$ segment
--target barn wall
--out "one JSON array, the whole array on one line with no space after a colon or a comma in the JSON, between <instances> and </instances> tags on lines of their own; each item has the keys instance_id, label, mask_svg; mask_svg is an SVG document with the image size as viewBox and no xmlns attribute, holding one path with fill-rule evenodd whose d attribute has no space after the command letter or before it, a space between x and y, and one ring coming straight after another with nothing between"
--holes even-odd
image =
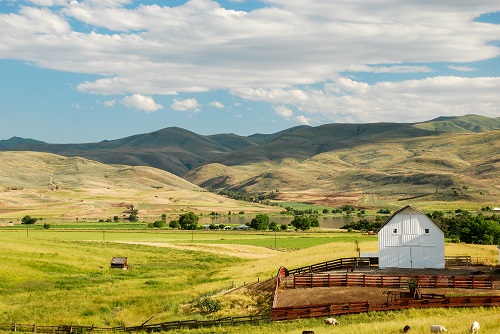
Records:
<instances>
[{"instance_id":1,"label":"barn wall","mask_svg":"<svg viewBox=\"0 0 500 334\"><path fill-rule=\"evenodd\" d=\"M408 268L444 268L445 263L444 258L444 234L438 226L424 214L412 208L407 208L394 216L378 233L379 251L379 268L393 267ZM428 233L425 233L427 228Z\"/></svg>"}]
</instances>

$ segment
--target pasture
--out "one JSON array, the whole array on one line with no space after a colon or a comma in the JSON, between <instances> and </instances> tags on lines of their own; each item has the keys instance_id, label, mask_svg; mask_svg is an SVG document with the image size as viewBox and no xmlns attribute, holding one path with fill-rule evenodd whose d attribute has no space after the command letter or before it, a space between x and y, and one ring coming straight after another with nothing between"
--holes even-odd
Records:
<instances>
[{"instance_id":1,"label":"pasture","mask_svg":"<svg viewBox=\"0 0 500 334\"><path fill-rule=\"evenodd\" d=\"M356 256L355 239L359 244L361 251L372 252L377 250L377 237L351 233L329 231L307 232L189 231L158 230L135 228L126 229L62 228L40 229L1 227L0 235L0 323L24 323L46 325L65 324L107 326L139 325L154 315L150 323L180 320L255 314L269 308L269 292L261 293L242 288L235 293L223 294L232 288L274 277L279 266L292 268L342 257ZM344 333L374 333L373 329L378 328L377 332L395 332L409 322L413 333L425 333L428 329L423 323L438 322L459 332L459 319L479 320L485 333L500 321L499 310L489 309L458 310L426 310L344 316L340 318ZM243 331L255 333L301 333L302 329L311 329L319 333L326 330L320 318L300 321L265 324L261 326L190 330L189 333L235 333ZM473 252L475 256L496 259L495 246L469 246L465 249L453 244L446 244L447 256ZM211 296L221 302L221 309L209 315L201 314L191 305L204 296ZM113 256L129 257L130 270L113 270L108 267Z\"/></svg>"}]
</instances>

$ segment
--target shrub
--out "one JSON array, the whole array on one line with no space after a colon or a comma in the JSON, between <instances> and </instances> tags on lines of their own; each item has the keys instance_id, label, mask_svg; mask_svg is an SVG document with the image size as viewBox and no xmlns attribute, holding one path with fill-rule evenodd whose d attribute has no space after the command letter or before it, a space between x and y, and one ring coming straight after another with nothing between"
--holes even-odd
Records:
<instances>
[{"instance_id":1,"label":"shrub","mask_svg":"<svg viewBox=\"0 0 500 334\"><path fill-rule=\"evenodd\" d=\"M210 297L208 297L204 296L199 298L195 301L194 306L201 314L208 314L216 312L220 310L221 306L220 302Z\"/></svg>"},{"instance_id":2,"label":"shrub","mask_svg":"<svg viewBox=\"0 0 500 334\"><path fill-rule=\"evenodd\" d=\"M156 221L153 223L153 227L158 228L163 228L165 226L165 222L161 220L160 221Z\"/></svg>"}]
</instances>

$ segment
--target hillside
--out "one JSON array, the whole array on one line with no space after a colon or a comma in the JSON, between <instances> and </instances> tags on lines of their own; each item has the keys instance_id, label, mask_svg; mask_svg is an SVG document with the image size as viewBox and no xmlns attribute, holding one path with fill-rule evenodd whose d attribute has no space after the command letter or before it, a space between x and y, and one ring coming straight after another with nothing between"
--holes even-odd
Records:
<instances>
[{"instance_id":1,"label":"hillside","mask_svg":"<svg viewBox=\"0 0 500 334\"><path fill-rule=\"evenodd\" d=\"M383 198L397 201L403 199L424 197L430 201L468 200L472 201L495 202L500 192L497 183L490 181L499 178L500 119L473 115L456 117L440 117L430 121L413 124L389 123L357 124L327 124L315 127L299 126L271 134L257 134L245 137L234 134L200 135L174 127L115 140L84 144L50 144L30 139L16 138L0 141L0 151L36 151L53 153L68 157L79 156L104 163L134 166L150 166L170 172L204 188L223 189L253 193L267 193L279 190L281 198L315 202L347 201L369 205L381 204L376 200Z\"/></svg>"},{"instance_id":2,"label":"hillside","mask_svg":"<svg viewBox=\"0 0 500 334\"><path fill-rule=\"evenodd\" d=\"M201 212L209 213L215 210L220 212L235 211L260 211L270 209L249 203L234 201L209 192L175 175L155 168L140 166L108 165L78 157L65 157L47 153L31 152L0 152L0 221L17 220L27 214L56 219L71 220L81 217L92 219L107 219L115 216L124 217L127 206L131 204L139 208L139 218L147 220L158 220L163 213L175 216L189 208Z\"/></svg>"},{"instance_id":3,"label":"hillside","mask_svg":"<svg viewBox=\"0 0 500 334\"><path fill-rule=\"evenodd\" d=\"M221 161L203 166L188 173L184 178L204 187L229 189L254 193L268 193L277 189L282 200L299 200L325 204L340 203L345 200L357 205L364 200L365 205L377 205L378 199L391 199L395 201L423 196L428 201L466 200L471 201L498 202L500 194L500 185L495 180L500 179L500 130L479 133L442 134L429 136L392 136L383 137L375 135L363 137L363 141L352 137L342 139L329 147L320 151L316 155L308 156L301 151L300 143L307 139L289 138L283 138L291 148L297 148L294 154L286 155L285 145L281 146L281 156L274 160L264 154L268 151L260 147L261 151L254 148L244 150L252 154L239 155L232 152L225 168ZM344 197L351 195L349 201Z\"/></svg>"}]
</instances>

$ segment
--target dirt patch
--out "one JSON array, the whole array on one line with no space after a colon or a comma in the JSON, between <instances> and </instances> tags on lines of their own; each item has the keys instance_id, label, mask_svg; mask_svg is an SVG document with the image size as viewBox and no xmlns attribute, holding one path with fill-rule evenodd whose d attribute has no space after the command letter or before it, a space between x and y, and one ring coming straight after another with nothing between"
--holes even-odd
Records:
<instances>
[{"instance_id":1,"label":"dirt patch","mask_svg":"<svg viewBox=\"0 0 500 334\"><path fill-rule=\"evenodd\" d=\"M143 245L158 247L166 247L181 250L188 250L202 252L208 252L230 256L248 259L258 259L275 256L281 252L273 250L267 248L247 245L237 245L215 244L176 244L170 243L148 242L115 241L113 242L121 243Z\"/></svg>"},{"instance_id":2,"label":"dirt patch","mask_svg":"<svg viewBox=\"0 0 500 334\"><path fill-rule=\"evenodd\" d=\"M335 287L293 288L293 282L285 280L278 292L277 307L296 306L335 303L354 302L367 301L371 303L383 303L387 301L390 293L408 292L407 289L366 287ZM500 296L500 267L467 267L465 268L443 269L411 269L407 270L397 269L361 269L356 272L357 274L390 275L408 275L412 276L417 275L439 276L452 275L458 276L471 275L474 273L479 273L492 276L494 280L494 289L464 289L442 288L428 288L420 289L420 293L427 294L439 294L447 296L469 296L492 295ZM329 273L345 273L345 271L333 271Z\"/></svg>"}]
</instances>

